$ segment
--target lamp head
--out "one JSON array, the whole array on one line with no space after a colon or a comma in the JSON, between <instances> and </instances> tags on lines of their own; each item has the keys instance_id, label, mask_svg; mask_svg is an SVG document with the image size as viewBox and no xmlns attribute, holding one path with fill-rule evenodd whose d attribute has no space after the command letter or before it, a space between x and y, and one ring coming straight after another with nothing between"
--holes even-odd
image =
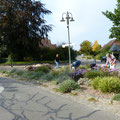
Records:
<instances>
[{"instance_id":1,"label":"lamp head","mask_svg":"<svg viewBox=\"0 0 120 120\"><path fill-rule=\"evenodd\" d=\"M65 22L64 18L62 17L63 18L59 21L64 22Z\"/></svg>"},{"instance_id":2,"label":"lamp head","mask_svg":"<svg viewBox=\"0 0 120 120\"><path fill-rule=\"evenodd\" d=\"M73 16L70 20L71 22L76 20L73 19Z\"/></svg>"}]
</instances>

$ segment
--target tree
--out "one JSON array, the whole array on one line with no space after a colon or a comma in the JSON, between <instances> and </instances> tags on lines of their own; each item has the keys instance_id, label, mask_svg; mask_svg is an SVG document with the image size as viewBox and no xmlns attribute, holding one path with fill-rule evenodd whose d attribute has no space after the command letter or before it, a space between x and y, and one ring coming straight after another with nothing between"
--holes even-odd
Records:
<instances>
[{"instance_id":1,"label":"tree","mask_svg":"<svg viewBox=\"0 0 120 120\"><path fill-rule=\"evenodd\" d=\"M47 36L48 32L52 30L52 28L50 25L46 25L46 22L44 18L44 15L49 14L52 12L48 10L43 6L45 5L40 2L41 1L27 0L0 0L0 44L4 44L6 46L8 53L8 54L15 55L13 56L18 57L19 60L23 59L24 56L29 55L34 55L34 54L39 48L39 44L41 43L41 39L42 39Z\"/></svg>"},{"instance_id":2,"label":"tree","mask_svg":"<svg viewBox=\"0 0 120 120\"><path fill-rule=\"evenodd\" d=\"M94 45L93 43L92 50L93 52L98 51L101 49L101 46L99 45L97 40L95 40Z\"/></svg>"},{"instance_id":3,"label":"tree","mask_svg":"<svg viewBox=\"0 0 120 120\"><path fill-rule=\"evenodd\" d=\"M92 43L87 40L83 41L80 45L80 53L87 54L85 55L90 55L92 52Z\"/></svg>"},{"instance_id":4,"label":"tree","mask_svg":"<svg viewBox=\"0 0 120 120\"><path fill-rule=\"evenodd\" d=\"M106 12L102 12L105 16L113 22L113 27L111 27L110 31L111 33L109 37L112 38L116 38L116 40L120 41L120 0L117 0L117 6L116 4L117 8L113 10L115 11L114 12L110 12L107 10Z\"/></svg>"}]
</instances>

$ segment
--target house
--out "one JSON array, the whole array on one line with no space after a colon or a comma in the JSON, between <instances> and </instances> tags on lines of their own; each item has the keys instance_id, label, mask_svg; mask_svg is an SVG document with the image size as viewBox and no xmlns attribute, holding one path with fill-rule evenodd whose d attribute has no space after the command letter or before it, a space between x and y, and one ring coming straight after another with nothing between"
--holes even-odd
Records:
<instances>
[{"instance_id":1,"label":"house","mask_svg":"<svg viewBox=\"0 0 120 120\"><path fill-rule=\"evenodd\" d=\"M50 48L56 48L56 44L52 44L51 41L48 38L45 38L41 40L41 44L39 44L40 47L50 47ZM42 45L41 45L42 44Z\"/></svg>"},{"instance_id":2,"label":"house","mask_svg":"<svg viewBox=\"0 0 120 120\"><path fill-rule=\"evenodd\" d=\"M118 45L114 43L109 50L109 51L116 52L114 51L120 52L120 45Z\"/></svg>"},{"instance_id":3,"label":"house","mask_svg":"<svg viewBox=\"0 0 120 120\"><path fill-rule=\"evenodd\" d=\"M103 49L108 46L111 46L109 50L110 51L120 51L120 42L116 40L111 40L111 41L104 45L102 48Z\"/></svg>"}]
</instances>

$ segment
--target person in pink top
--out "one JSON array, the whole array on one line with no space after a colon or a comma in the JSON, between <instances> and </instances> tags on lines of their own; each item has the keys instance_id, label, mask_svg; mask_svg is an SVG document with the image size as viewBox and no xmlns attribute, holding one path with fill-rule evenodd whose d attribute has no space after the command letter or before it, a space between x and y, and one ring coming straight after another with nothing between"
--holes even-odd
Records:
<instances>
[{"instance_id":1,"label":"person in pink top","mask_svg":"<svg viewBox=\"0 0 120 120\"><path fill-rule=\"evenodd\" d=\"M107 68L109 66L110 69L114 69L115 68L116 60L115 56L112 54L109 53L105 56L107 56L106 65Z\"/></svg>"}]
</instances>

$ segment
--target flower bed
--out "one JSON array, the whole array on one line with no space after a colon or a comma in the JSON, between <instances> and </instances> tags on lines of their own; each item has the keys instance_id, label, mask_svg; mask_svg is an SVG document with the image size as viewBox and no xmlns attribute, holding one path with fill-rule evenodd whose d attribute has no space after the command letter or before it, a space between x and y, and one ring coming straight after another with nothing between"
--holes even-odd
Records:
<instances>
[{"instance_id":1,"label":"flower bed","mask_svg":"<svg viewBox=\"0 0 120 120\"><path fill-rule=\"evenodd\" d=\"M85 73L88 71L85 69L80 69L78 70L74 71L76 72L71 72L69 75L70 77L76 81L80 79L78 78L83 78Z\"/></svg>"}]
</instances>

